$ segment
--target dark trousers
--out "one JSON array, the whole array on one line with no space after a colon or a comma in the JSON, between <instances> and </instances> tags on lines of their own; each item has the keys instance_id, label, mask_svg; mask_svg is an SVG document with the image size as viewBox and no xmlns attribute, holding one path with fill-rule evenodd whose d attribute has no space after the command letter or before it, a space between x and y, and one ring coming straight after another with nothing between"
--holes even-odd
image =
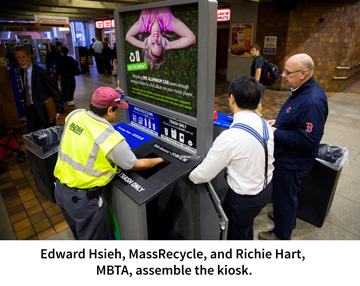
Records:
<instances>
[{"instance_id":1,"label":"dark trousers","mask_svg":"<svg viewBox=\"0 0 360 286\"><path fill-rule=\"evenodd\" d=\"M47 121L43 121L38 114L37 110L35 109L34 105L25 106L25 111L26 115L27 127L28 133L30 133L39 130L43 128L48 128L56 125L55 119L53 122L50 122L50 119L47 118Z\"/></svg>"},{"instance_id":2,"label":"dark trousers","mask_svg":"<svg viewBox=\"0 0 360 286\"><path fill-rule=\"evenodd\" d=\"M296 217L298 202L297 194L300 191L302 179L310 172L310 170L300 171L287 169L280 166L276 165L274 170L272 182L273 184L273 207L275 227L273 232L278 238L283 239L290 239L292 233L293 227L296 222Z\"/></svg>"},{"instance_id":3,"label":"dark trousers","mask_svg":"<svg viewBox=\"0 0 360 286\"><path fill-rule=\"evenodd\" d=\"M76 188L70 188L63 184L57 179L55 189L55 197L58 204L75 239L80 240L107 240L106 225L106 204L102 193L101 196L103 202L101 206L97 205L99 201L98 197L90 199L87 196L86 192L82 191L76 191Z\"/></svg>"},{"instance_id":4,"label":"dark trousers","mask_svg":"<svg viewBox=\"0 0 360 286\"><path fill-rule=\"evenodd\" d=\"M104 57L104 67L106 74L107 75L111 75L112 73L111 60L112 59L108 57Z\"/></svg>"},{"instance_id":5,"label":"dark trousers","mask_svg":"<svg viewBox=\"0 0 360 286\"><path fill-rule=\"evenodd\" d=\"M104 62L103 57L101 53L94 53L94 55L96 63L97 71L100 73L104 73Z\"/></svg>"},{"instance_id":6,"label":"dark trousers","mask_svg":"<svg viewBox=\"0 0 360 286\"><path fill-rule=\"evenodd\" d=\"M75 76L72 74L62 74L61 77L61 90L64 102L71 101L73 101L76 84Z\"/></svg>"},{"instance_id":7,"label":"dark trousers","mask_svg":"<svg viewBox=\"0 0 360 286\"><path fill-rule=\"evenodd\" d=\"M271 184L268 184L266 188L257 195L242 195L236 194L230 187L225 197L223 205L225 213L229 220L228 234L227 239L230 240L253 240L254 236L253 229L254 218L258 215L265 205L269 202L271 194Z\"/></svg>"}]
</instances>

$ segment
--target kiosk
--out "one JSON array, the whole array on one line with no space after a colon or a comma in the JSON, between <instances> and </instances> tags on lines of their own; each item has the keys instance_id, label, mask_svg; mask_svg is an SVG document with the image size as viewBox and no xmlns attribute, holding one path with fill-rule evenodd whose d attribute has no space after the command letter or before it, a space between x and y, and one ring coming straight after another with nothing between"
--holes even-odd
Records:
<instances>
[{"instance_id":1,"label":"kiosk","mask_svg":"<svg viewBox=\"0 0 360 286\"><path fill-rule=\"evenodd\" d=\"M145 171L122 171L108 187L108 205L113 218L113 233L118 231L114 238L128 239L225 239L227 234L227 225L228 221L215 191L211 184L195 185L186 177L201 161L213 143L213 121L215 78L216 26L217 2L206 0L173 0L116 9L114 13L117 44L117 55L120 69L120 85L125 92L125 99L129 104L129 110L122 110L123 124L114 127L126 138L137 158L163 157L167 162ZM154 23L153 19L167 17L169 26L161 26L163 40L158 45L150 33L151 25L142 23L145 27L134 31L133 27L146 17L151 20L145 23ZM139 143L131 144L126 136L141 138L152 136ZM184 33L188 36L186 44L182 44L173 49L182 39ZM171 22L175 18L181 22L180 29ZM143 42L147 45L148 50L143 50Z\"/></svg>"}]
</instances>

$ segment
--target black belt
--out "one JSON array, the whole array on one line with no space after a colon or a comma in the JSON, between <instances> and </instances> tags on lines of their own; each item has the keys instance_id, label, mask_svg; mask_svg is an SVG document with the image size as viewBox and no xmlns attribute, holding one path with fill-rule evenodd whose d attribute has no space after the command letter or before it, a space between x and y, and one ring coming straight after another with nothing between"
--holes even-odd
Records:
<instances>
[{"instance_id":1,"label":"black belt","mask_svg":"<svg viewBox=\"0 0 360 286\"><path fill-rule=\"evenodd\" d=\"M87 197L90 199L94 198L102 194L104 190L104 186L102 187L96 187L89 189L85 189L71 188L75 191L85 192L87 193Z\"/></svg>"}]
</instances>

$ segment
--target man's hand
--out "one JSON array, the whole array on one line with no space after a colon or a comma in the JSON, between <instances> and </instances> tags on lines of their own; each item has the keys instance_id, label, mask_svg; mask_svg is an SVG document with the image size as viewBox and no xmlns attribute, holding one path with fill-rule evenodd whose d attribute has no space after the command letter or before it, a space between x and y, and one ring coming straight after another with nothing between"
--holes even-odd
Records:
<instances>
[{"instance_id":1,"label":"man's hand","mask_svg":"<svg viewBox=\"0 0 360 286\"><path fill-rule=\"evenodd\" d=\"M115 90L119 91L124 94L124 92L120 87L119 80L117 80L117 88L116 86Z\"/></svg>"},{"instance_id":2,"label":"man's hand","mask_svg":"<svg viewBox=\"0 0 360 286\"><path fill-rule=\"evenodd\" d=\"M267 121L270 126L273 127L275 123L276 120L272 119L273 120L269 120Z\"/></svg>"}]
</instances>

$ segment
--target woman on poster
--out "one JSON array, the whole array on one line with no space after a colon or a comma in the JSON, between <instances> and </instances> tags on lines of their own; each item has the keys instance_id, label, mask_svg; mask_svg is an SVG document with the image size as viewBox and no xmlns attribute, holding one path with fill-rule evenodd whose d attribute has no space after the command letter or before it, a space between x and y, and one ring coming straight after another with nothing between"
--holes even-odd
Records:
<instances>
[{"instance_id":1,"label":"woman on poster","mask_svg":"<svg viewBox=\"0 0 360 286\"><path fill-rule=\"evenodd\" d=\"M151 69L158 69L165 61L165 51L172 49L179 49L187 47L196 43L196 38L193 32L181 21L175 17L173 15L169 7L160 7L151 9L141 10L139 19L129 30L126 35L126 41L139 48L143 49L144 57L144 61L146 61ZM180 38L173 41L170 41L164 36L167 31L176 33ZM145 31L151 34L143 41L136 38L137 34L144 33Z\"/></svg>"}]
</instances>

